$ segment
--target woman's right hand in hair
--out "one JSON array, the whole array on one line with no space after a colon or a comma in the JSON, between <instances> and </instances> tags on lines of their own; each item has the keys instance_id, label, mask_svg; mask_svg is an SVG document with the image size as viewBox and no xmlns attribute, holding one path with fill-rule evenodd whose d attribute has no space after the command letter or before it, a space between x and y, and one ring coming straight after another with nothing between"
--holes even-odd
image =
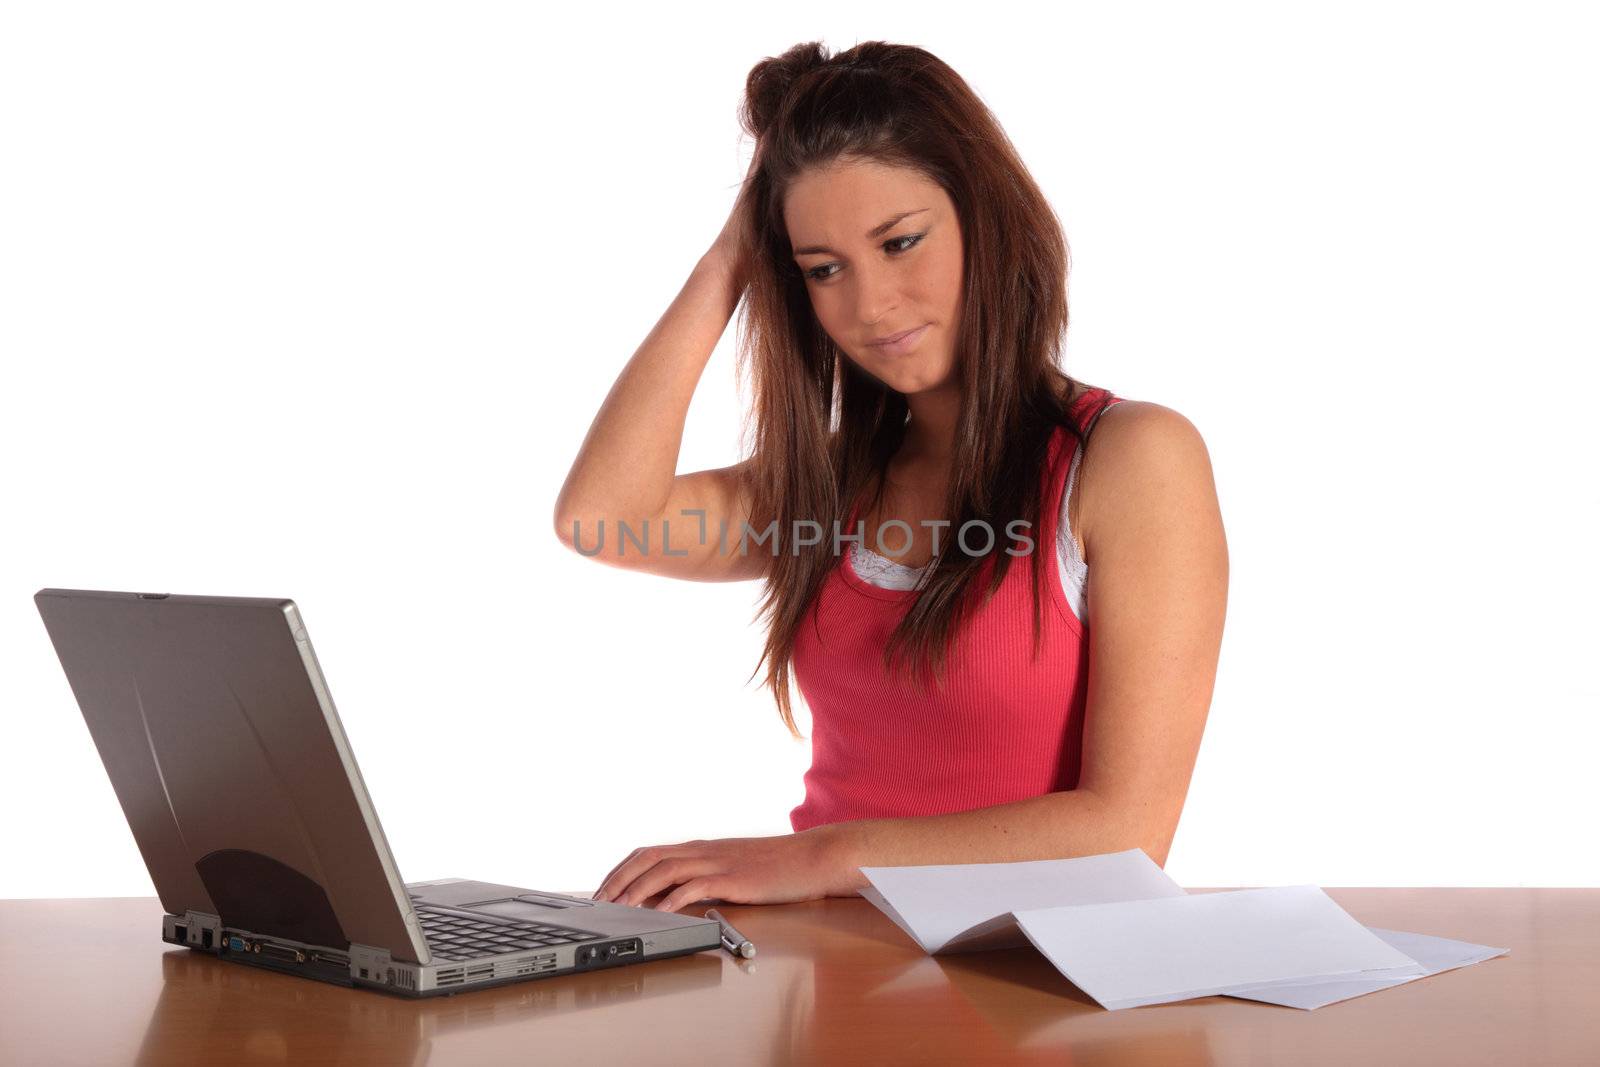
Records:
<instances>
[{"instance_id":1,"label":"woman's right hand in hair","mask_svg":"<svg viewBox=\"0 0 1600 1067\"><path fill-rule=\"evenodd\" d=\"M736 263L741 246L744 226L748 211L749 190L760 160L760 146L758 142L734 203L721 231L709 250L708 255L722 256L728 264Z\"/></svg>"}]
</instances>

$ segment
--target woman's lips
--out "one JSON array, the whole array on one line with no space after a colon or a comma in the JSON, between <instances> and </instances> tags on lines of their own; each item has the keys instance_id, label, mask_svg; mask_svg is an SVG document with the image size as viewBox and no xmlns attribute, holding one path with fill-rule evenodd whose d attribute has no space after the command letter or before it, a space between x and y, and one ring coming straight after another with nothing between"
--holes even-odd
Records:
<instances>
[{"instance_id":1,"label":"woman's lips","mask_svg":"<svg viewBox=\"0 0 1600 1067\"><path fill-rule=\"evenodd\" d=\"M871 344L874 351L888 355L900 355L912 350L925 334L929 324L925 324L913 330L896 340Z\"/></svg>"}]
</instances>

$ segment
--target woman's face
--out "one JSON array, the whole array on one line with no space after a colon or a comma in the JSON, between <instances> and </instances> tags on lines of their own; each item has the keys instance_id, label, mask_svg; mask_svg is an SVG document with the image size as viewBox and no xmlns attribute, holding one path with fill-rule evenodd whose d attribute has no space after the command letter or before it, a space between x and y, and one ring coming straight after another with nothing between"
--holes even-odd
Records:
<instances>
[{"instance_id":1,"label":"woman's face","mask_svg":"<svg viewBox=\"0 0 1600 1067\"><path fill-rule=\"evenodd\" d=\"M955 384L956 346L962 310L963 246L955 206L941 186L916 170L863 161L842 161L806 172L788 187L783 219L815 313L824 330L855 364L893 389L909 395ZM921 332L902 345L876 345L873 341L918 328Z\"/></svg>"}]
</instances>

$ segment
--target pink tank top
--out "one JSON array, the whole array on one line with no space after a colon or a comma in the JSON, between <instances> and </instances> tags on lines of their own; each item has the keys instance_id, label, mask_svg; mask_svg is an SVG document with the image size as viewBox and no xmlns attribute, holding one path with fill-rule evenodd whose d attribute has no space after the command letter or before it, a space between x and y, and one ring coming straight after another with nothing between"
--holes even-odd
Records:
<instances>
[{"instance_id":1,"label":"pink tank top","mask_svg":"<svg viewBox=\"0 0 1600 1067\"><path fill-rule=\"evenodd\" d=\"M813 764L804 776L805 799L789 816L795 832L844 820L941 814L994 805L1077 787L1088 667L1088 641L1067 597L1053 556L1066 473L1079 442L1067 428L1056 428L1050 441L1040 530L1027 530L1046 572L1040 656L1032 659L1032 556L1014 556L998 590L956 630L941 684L919 691L889 674L882 661L884 644L917 592L872 586L856 575L846 551L828 576L803 621L793 650L792 671L812 717ZM1073 410L1081 426L1120 399L1101 388L1079 396ZM1016 545L997 529L996 553ZM967 542L976 548L984 537L973 531ZM941 544L956 531L942 527ZM854 512L845 533L856 532ZM866 544L873 544L875 531L866 530Z\"/></svg>"}]
</instances>

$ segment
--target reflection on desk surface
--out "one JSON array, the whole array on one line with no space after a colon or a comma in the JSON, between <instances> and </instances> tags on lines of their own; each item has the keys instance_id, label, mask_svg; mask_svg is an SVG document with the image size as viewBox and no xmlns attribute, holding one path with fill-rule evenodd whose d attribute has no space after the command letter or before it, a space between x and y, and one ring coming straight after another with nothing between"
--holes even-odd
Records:
<instances>
[{"instance_id":1,"label":"reflection on desk surface","mask_svg":"<svg viewBox=\"0 0 1600 1067\"><path fill-rule=\"evenodd\" d=\"M1600 1027L1591 1008L1597 973L1592 948L1600 934L1600 889L1338 889L1327 892L1362 923L1506 946L1513 955L1308 1012L1220 996L1107 1013L1030 947L931 957L866 900L838 898L778 906L716 905L761 951L754 959L740 960L721 950L414 1001L268 972L166 945L159 938L161 907L154 898L0 901L0 1063L492 1064L541 1060L564 1063L780 1063L903 1062L1135 1064L1423 1062L1471 1064L1600 1063Z\"/></svg>"},{"instance_id":2,"label":"reflection on desk surface","mask_svg":"<svg viewBox=\"0 0 1600 1067\"><path fill-rule=\"evenodd\" d=\"M644 964L581 975L597 981L534 980L489 990L411 1001L365 990L350 989L247 967L181 948L161 953L162 983L137 1062L144 1064L183 1062L202 1064L268 1061L298 1064L324 1061L418 1065L429 1063L435 1038L457 1031L527 1025L546 1015L570 1016L658 995L678 995L720 983L722 962L709 954L683 957L666 977Z\"/></svg>"}]
</instances>

